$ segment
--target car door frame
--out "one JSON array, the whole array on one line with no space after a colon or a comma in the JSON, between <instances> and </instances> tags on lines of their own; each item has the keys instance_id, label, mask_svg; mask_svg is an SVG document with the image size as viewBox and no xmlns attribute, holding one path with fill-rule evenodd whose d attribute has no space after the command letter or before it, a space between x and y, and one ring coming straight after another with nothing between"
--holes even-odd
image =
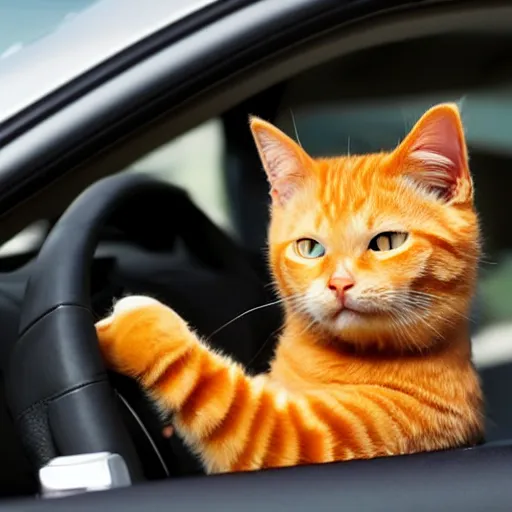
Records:
<instances>
[{"instance_id":1,"label":"car door frame","mask_svg":"<svg viewBox=\"0 0 512 512\"><path fill-rule=\"evenodd\" d=\"M374 45L420 35L492 25L494 30L507 29L510 7L504 2L432 2L397 0L343 0L262 0L247 4L195 30L86 91L22 132L2 146L0 152L0 242L5 241L44 213L56 215L86 186L100 177L123 169L145 153L259 91L328 60Z\"/></svg>"}]
</instances>

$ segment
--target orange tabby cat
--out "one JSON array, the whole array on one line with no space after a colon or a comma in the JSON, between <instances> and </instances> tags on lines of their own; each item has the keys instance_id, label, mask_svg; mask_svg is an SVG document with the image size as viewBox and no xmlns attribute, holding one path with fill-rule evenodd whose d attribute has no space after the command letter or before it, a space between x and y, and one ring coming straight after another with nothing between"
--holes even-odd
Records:
<instances>
[{"instance_id":1,"label":"orange tabby cat","mask_svg":"<svg viewBox=\"0 0 512 512\"><path fill-rule=\"evenodd\" d=\"M253 117L250 126L271 185L272 215L269 237L271 267L284 305L286 320L269 374L250 376L239 364L207 347L173 310L148 297L127 297L117 302L112 315L96 324L103 355L112 369L138 379L163 408L174 412L174 428L203 461L207 472L222 472L410 453L475 444L482 435L481 393L478 378L472 366L467 317L476 277L479 254L478 227L462 125L456 105L444 104L428 110L394 152L326 159L312 159L302 148L269 123Z\"/></svg>"}]
</instances>

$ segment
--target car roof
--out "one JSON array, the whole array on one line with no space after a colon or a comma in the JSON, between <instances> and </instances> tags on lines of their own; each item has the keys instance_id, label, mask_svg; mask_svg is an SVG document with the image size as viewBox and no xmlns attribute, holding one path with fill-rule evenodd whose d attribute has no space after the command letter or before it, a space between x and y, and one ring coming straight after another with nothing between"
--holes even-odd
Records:
<instances>
[{"instance_id":1,"label":"car roof","mask_svg":"<svg viewBox=\"0 0 512 512\"><path fill-rule=\"evenodd\" d=\"M79 76L133 45L164 28L177 22L198 11L221 0L146 0L142 3L123 0L98 0L89 7L66 20L48 35L21 50L0 60L0 78L2 93L0 97L0 124Z\"/></svg>"}]
</instances>

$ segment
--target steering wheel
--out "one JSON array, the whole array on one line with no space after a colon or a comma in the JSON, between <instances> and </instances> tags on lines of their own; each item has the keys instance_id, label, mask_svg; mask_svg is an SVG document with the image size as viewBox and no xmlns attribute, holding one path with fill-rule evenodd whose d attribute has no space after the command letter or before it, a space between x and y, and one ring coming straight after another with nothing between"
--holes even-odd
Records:
<instances>
[{"instance_id":1,"label":"steering wheel","mask_svg":"<svg viewBox=\"0 0 512 512\"><path fill-rule=\"evenodd\" d=\"M144 479L140 455L121 413L122 404L108 377L98 346L90 300L90 271L100 231L121 207L136 209L135 199L140 200L141 195L146 195L150 204L166 204L166 215L180 215L180 195L174 187L140 174L121 174L98 181L79 196L58 221L45 242L37 258L27 286L21 313L18 340L11 352L6 374L6 388L9 407L26 452L33 465L39 469L57 456L102 452L117 453L123 457L133 481ZM150 228L137 220L137 215L131 215L132 225L124 227L137 232L140 237L148 236ZM205 243L191 233L188 240L189 244Z\"/></svg>"}]
</instances>

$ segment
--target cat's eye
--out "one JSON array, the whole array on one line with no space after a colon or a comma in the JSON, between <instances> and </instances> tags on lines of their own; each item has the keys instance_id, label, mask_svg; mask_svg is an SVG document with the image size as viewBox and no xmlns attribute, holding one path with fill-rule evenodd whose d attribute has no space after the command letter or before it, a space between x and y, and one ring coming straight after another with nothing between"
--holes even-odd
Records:
<instances>
[{"instance_id":1,"label":"cat's eye","mask_svg":"<svg viewBox=\"0 0 512 512\"><path fill-rule=\"evenodd\" d=\"M325 249L322 244L315 240L310 238L303 238L296 241L296 251L301 257L309 259L313 259L321 257L325 255Z\"/></svg>"},{"instance_id":2,"label":"cat's eye","mask_svg":"<svg viewBox=\"0 0 512 512\"><path fill-rule=\"evenodd\" d=\"M369 249L373 251L389 251L397 248L401 246L408 238L408 234L403 232L383 232L374 237L370 242Z\"/></svg>"}]
</instances>

